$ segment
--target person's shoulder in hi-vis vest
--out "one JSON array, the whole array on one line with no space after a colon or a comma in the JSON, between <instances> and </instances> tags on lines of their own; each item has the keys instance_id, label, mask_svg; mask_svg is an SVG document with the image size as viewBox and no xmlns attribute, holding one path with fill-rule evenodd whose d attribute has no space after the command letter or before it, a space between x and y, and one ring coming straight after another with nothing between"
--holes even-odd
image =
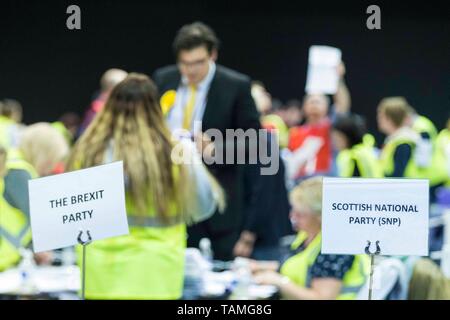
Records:
<instances>
[{"instance_id":1,"label":"person's shoulder in hi-vis vest","mask_svg":"<svg viewBox=\"0 0 450 320\"><path fill-rule=\"evenodd\" d=\"M376 178L384 177L382 171L375 154L375 142L372 136L366 132L365 123L362 117L354 114L337 117L333 125L332 135L334 147L338 150L338 154L336 158L336 162L338 170L338 175L342 177L353 177Z\"/></svg>"},{"instance_id":2,"label":"person's shoulder in hi-vis vest","mask_svg":"<svg viewBox=\"0 0 450 320\"><path fill-rule=\"evenodd\" d=\"M389 97L381 100L377 110L377 119L379 130L387 136L380 156L380 162L386 177L396 177L419 178L421 177L419 166L416 160L416 151L420 143L420 136L416 131L411 128L410 119L410 107L405 98L401 97Z\"/></svg>"}]
</instances>

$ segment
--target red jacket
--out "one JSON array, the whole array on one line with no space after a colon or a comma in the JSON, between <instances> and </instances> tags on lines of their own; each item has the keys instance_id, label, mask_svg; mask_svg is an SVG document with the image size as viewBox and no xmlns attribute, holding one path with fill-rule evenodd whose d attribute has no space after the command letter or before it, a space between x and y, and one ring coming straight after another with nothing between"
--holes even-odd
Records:
<instances>
[{"instance_id":1,"label":"red jacket","mask_svg":"<svg viewBox=\"0 0 450 320\"><path fill-rule=\"evenodd\" d=\"M330 131L331 129L331 122L328 117L316 124L311 125L309 124L305 124L300 126L294 127L290 129L288 147L291 152L301 147L307 138L313 136L323 139L323 145L322 145L314 158L310 160L313 164L313 172L306 170L306 165L300 168L297 177L309 176L310 175L330 172L332 161L332 152Z\"/></svg>"}]
</instances>

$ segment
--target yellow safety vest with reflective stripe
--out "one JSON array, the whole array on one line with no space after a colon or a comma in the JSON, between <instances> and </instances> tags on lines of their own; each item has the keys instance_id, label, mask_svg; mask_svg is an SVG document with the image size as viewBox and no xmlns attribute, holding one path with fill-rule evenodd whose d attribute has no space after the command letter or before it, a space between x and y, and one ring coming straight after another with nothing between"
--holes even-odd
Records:
<instances>
[{"instance_id":1,"label":"yellow safety vest with reflective stripe","mask_svg":"<svg viewBox=\"0 0 450 320\"><path fill-rule=\"evenodd\" d=\"M28 172L32 178L32 179L40 177L35 169L30 163L25 160L20 150L16 149L9 149L8 152L6 165L6 169L9 170L15 169L20 170L24 170Z\"/></svg>"},{"instance_id":2,"label":"yellow safety vest with reflective stripe","mask_svg":"<svg viewBox=\"0 0 450 320\"><path fill-rule=\"evenodd\" d=\"M140 215L132 214L137 212L130 196L126 193L126 206L130 231L129 235L96 241L86 247L86 279L85 294L87 299L156 299L161 300L181 298L183 289L185 252L187 235L186 226L177 213L174 205L170 211L168 221L162 221L156 217L154 208L149 208L145 214ZM81 266L81 246L78 246L78 261Z\"/></svg>"},{"instance_id":3,"label":"yellow safety vest with reflective stripe","mask_svg":"<svg viewBox=\"0 0 450 320\"><path fill-rule=\"evenodd\" d=\"M429 143L431 143L431 147L429 156L430 158L430 163L427 167L422 167L418 166L417 178L429 179L430 183L430 186L434 186L444 182L445 180L445 170L442 158L440 154L438 148L436 144L437 134L438 136L437 130L432 121L427 118L423 116L417 116L413 123L412 129L418 133L418 134L427 133L429 137Z\"/></svg>"},{"instance_id":4,"label":"yellow safety vest with reflective stripe","mask_svg":"<svg viewBox=\"0 0 450 320\"><path fill-rule=\"evenodd\" d=\"M311 285L312 277L311 270L313 265L321 251L321 243L322 237L320 232L307 246L304 250L290 258L283 264L280 271L283 275L288 277L292 282L299 286L309 288ZM364 284L368 275L370 265L368 257L364 255L356 255L351 267L345 274L342 280L342 286L341 291L337 298L340 300L346 300L355 299L358 293ZM307 234L302 231L297 236L291 247L292 250L296 250L307 238Z\"/></svg>"},{"instance_id":5,"label":"yellow safety vest with reflective stripe","mask_svg":"<svg viewBox=\"0 0 450 320\"><path fill-rule=\"evenodd\" d=\"M443 182L444 182L445 186L450 187L450 129L443 129L438 135L436 142L436 162Z\"/></svg>"},{"instance_id":6,"label":"yellow safety vest with reflective stripe","mask_svg":"<svg viewBox=\"0 0 450 320\"><path fill-rule=\"evenodd\" d=\"M58 121L51 123L51 125L60 132L65 139L69 146L70 145L71 145L73 140L73 136L72 134L66 127L63 122Z\"/></svg>"},{"instance_id":7,"label":"yellow safety vest with reflective stripe","mask_svg":"<svg viewBox=\"0 0 450 320\"><path fill-rule=\"evenodd\" d=\"M387 176L391 176L394 171L394 154L397 147L402 144L408 144L411 148L411 156L408 162L404 172L403 177L412 178L419 178L419 170L414 160L415 141L402 137L390 140L386 143L381 152L380 159L381 166L386 177Z\"/></svg>"},{"instance_id":8,"label":"yellow safety vest with reflective stripe","mask_svg":"<svg viewBox=\"0 0 450 320\"><path fill-rule=\"evenodd\" d=\"M368 147L373 148L377 147L376 146L376 140L374 136L372 134L366 133L363 137L363 144Z\"/></svg>"},{"instance_id":9,"label":"yellow safety vest with reflective stripe","mask_svg":"<svg viewBox=\"0 0 450 320\"><path fill-rule=\"evenodd\" d=\"M3 197L4 189L4 180L0 178L0 263L0 271L5 270L17 264L21 258L19 249L28 245L31 240L31 232L28 219L23 212L9 204ZM32 165L25 161L19 151L13 149L8 152L8 154L6 166L7 170L17 169L18 170L25 170L30 174L32 178L36 178L37 174Z\"/></svg>"},{"instance_id":10,"label":"yellow safety vest with reflective stripe","mask_svg":"<svg viewBox=\"0 0 450 320\"><path fill-rule=\"evenodd\" d=\"M376 158L372 148L362 143L354 146L350 149L343 150L339 152L336 160L338 169L339 177L352 177L355 169L355 164L357 167L361 177L368 178L379 178L383 177L383 173L381 168Z\"/></svg>"},{"instance_id":11,"label":"yellow safety vest with reflective stripe","mask_svg":"<svg viewBox=\"0 0 450 320\"><path fill-rule=\"evenodd\" d=\"M4 180L0 179L0 190L1 194L0 201L0 272L15 266L19 262L21 258L19 249L28 245L31 239L31 236L27 217L19 210L11 206L3 197L4 187Z\"/></svg>"},{"instance_id":12,"label":"yellow safety vest with reflective stripe","mask_svg":"<svg viewBox=\"0 0 450 320\"><path fill-rule=\"evenodd\" d=\"M271 115L266 115L262 117L261 122L263 127L266 128L272 128L272 127L278 130L279 145L281 149L288 147L289 129L283 120L280 116L273 114L269 114Z\"/></svg>"},{"instance_id":13,"label":"yellow safety vest with reflective stripe","mask_svg":"<svg viewBox=\"0 0 450 320\"><path fill-rule=\"evenodd\" d=\"M7 149L12 148L10 147L15 147L14 144L18 142L14 140L18 139L15 135L17 134L16 129L17 131L17 124L12 120L6 117L2 116L0 116L0 145Z\"/></svg>"},{"instance_id":14,"label":"yellow safety vest with reflective stripe","mask_svg":"<svg viewBox=\"0 0 450 320\"><path fill-rule=\"evenodd\" d=\"M436 140L437 134L437 130L432 121L427 118L423 116L417 116L413 123L412 129L415 131L420 134L423 133L427 133L432 141Z\"/></svg>"}]
</instances>

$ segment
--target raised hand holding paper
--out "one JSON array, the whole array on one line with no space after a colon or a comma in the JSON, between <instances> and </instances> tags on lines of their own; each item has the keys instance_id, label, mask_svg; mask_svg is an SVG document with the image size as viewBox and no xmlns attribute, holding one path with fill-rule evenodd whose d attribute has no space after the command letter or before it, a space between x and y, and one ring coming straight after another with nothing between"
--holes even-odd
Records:
<instances>
[{"instance_id":1,"label":"raised hand holding paper","mask_svg":"<svg viewBox=\"0 0 450 320\"><path fill-rule=\"evenodd\" d=\"M39 252L61 248L77 244L77 238L80 231L89 231L93 241L110 237L128 234L128 224L125 206L125 196L124 185L123 162L115 162L109 164L29 181L30 216L34 251Z\"/></svg>"},{"instance_id":2,"label":"raised hand holding paper","mask_svg":"<svg viewBox=\"0 0 450 320\"><path fill-rule=\"evenodd\" d=\"M339 81L338 66L341 61L341 51L337 48L326 46L311 46L309 50L309 56L306 85L305 90L308 93L335 94L337 90Z\"/></svg>"}]
</instances>

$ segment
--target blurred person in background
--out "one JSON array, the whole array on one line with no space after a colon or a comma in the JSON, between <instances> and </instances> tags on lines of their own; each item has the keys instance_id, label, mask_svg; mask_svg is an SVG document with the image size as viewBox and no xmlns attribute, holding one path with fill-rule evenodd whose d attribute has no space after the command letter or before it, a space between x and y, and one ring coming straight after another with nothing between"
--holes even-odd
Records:
<instances>
[{"instance_id":1,"label":"blurred person in background","mask_svg":"<svg viewBox=\"0 0 450 320\"><path fill-rule=\"evenodd\" d=\"M29 126L24 130L18 148L8 150L4 180L2 192L3 196L1 200L4 207L0 221L1 225L2 243L2 254L3 268L11 267L18 263L20 259L20 248L25 247L30 244L31 238L29 211L28 186L28 181L31 179L48 175L52 172L56 164L64 159L68 152L68 146L61 134L48 123L38 123ZM51 259L51 254L47 252L34 255L38 263L49 263Z\"/></svg>"},{"instance_id":2,"label":"blurred person in background","mask_svg":"<svg viewBox=\"0 0 450 320\"><path fill-rule=\"evenodd\" d=\"M113 89L104 107L75 145L68 162L69 169L81 169L121 160L124 164L126 199L126 208L130 230L129 235L102 240L90 244L86 254L87 263L86 298L91 299L179 299L182 295L186 241L186 224L199 222L211 216L216 210L223 211L224 201L222 189L201 162L196 162L198 155L194 144L189 140L178 141L186 148L182 150L190 160L190 164L178 164L173 162L172 153L175 146L165 122L158 100L157 88L146 75L131 73Z\"/></svg>"},{"instance_id":3,"label":"blurred person in background","mask_svg":"<svg viewBox=\"0 0 450 320\"><path fill-rule=\"evenodd\" d=\"M0 176L3 180L3 178L6 172L6 168L7 152L5 148L1 146L0 147Z\"/></svg>"},{"instance_id":4,"label":"blurred person in background","mask_svg":"<svg viewBox=\"0 0 450 320\"><path fill-rule=\"evenodd\" d=\"M61 133L65 139L70 148L73 144L80 125L80 117L75 113L71 112L67 112L62 115L57 121L51 123L51 125ZM53 174L57 174L65 172L65 163L62 161L57 164L52 172Z\"/></svg>"},{"instance_id":5,"label":"blurred person in background","mask_svg":"<svg viewBox=\"0 0 450 320\"><path fill-rule=\"evenodd\" d=\"M420 135L408 125L408 115L409 109L405 99L401 97L389 97L381 100L378 106L377 113L378 129L387 136L381 152L380 159L382 168L386 177L397 177L420 178L419 169L414 156L415 151L420 139Z\"/></svg>"},{"instance_id":6,"label":"blurred person in background","mask_svg":"<svg viewBox=\"0 0 450 320\"><path fill-rule=\"evenodd\" d=\"M0 144L7 149L17 147L20 139L20 134L24 126L21 124L22 120L23 108L21 104L17 100L11 99L5 99L2 101L0 101Z\"/></svg>"},{"instance_id":7,"label":"blurred person in background","mask_svg":"<svg viewBox=\"0 0 450 320\"><path fill-rule=\"evenodd\" d=\"M420 134L423 134L422 137L429 140L435 140L437 136L437 130L435 126L432 121L423 115L419 115L416 110L412 107L404 97L397 97L398 99L402 99L404 104L406 104L408 109L408 113L407 124Z\"/></svg>"},{"instance_id":8,"label":"blurred person in background","mask_svg":"<svg viewBox=\"0 0 450 320\"><path fill-rule=\"evenodd\" d=\"M156 70L153 77L161 95L161 105L169 127L173 133L181 132L201 142L200 147L204 159L209 157L208 150L224 155L232 153L235 155L233 163L209 163L208 168L225 189L228 206L223 215L215 214L209 219L189 228L188 246L198 248L200 239L210 238L215 259L230 261L233 257L233 249L239 238L244 218L245 199L243 183L243 173L244 165L236 163L236 157L241 145L245 146L244 155L249 155L248 142L231 138L227 139L226 129L260 130L259 116L251 92L251 81L249 77L216 63L220 43L214 31L202 22L195 22L183 26L177 33L173 42L176 65L167 66ZM223 143L212 142L204 132L212 128L224 136ZM195 123L201 123L201 128L196 128Z\"/></svg>"},{"instance_id":9,"label":"blurred person in background","mask_svg":"<svg viewBox=\"0 0 450 320\"><path fill-rule=\"evenodd\" d=\"M266 115L271 111L272 105L272 99L270 94L266 89L266 88L262 82L258 81L252 81L251 88L251 94L254 100L255 100L255 104L261 116L265 116Z\"/></svg>"},{"instance_id":10,"label":"blurred person in background","mask_svg":"<svg viewBox=\"0 0 450 320\"><path fill-rule=\"evenodd\" d=\"M436 139L436 149L437 157L439 157L445 169L445 177L443 185L436 189L436 202L443 207L450 208L450 117L448 117L447 123L447 127L441 130L438 135Z\"/></svg>"},{"instance_id":11,"label":"blurred person in background","mask_svg":"<svg viewBox=\"0 0 450 320\"><path fill-rule=\"evenodd\" d=\"M272 114L279 115L289 129L290 128L301 125L303 118L302 105L301 101L296 99L292 99L284 103L274 100L272 110Z\"/></svg>"},{"instance_id":12,"label":"blurred person in background","mask_svg":"<svg viewBox=\"0 0 450 320\"><path fill-rule=\"evenodd\" d=\"M372 147L364 142L364 137L367 133L364 120L359 116L355 114L343 116L338 116L333 124L332 135L333 146L338 150L338 154L336 160L338 172L338 176L345 177L381 178L383 175L381 168Z\"/></svg>"},{"instance_id":13,"label":"blurred person in background","mask_svg":"<svg viewBox=\"0 0 450 320\"><path fill-rule=\"evenodd\" d=\"M262 164L246 164L244 170L244 190L246 199L245 214L245 218L240 237L233 250L234 256L247 257L251 257L257 260L278 260L281 254L280 245L280 241L282 237L293 232L289 222L289 210L290 210L285 182L285 169L283 163L279 157L279 170L274 175L260 175ZM281 140L282 133L273 117L279 117L275 115L265 115L271 107L271 97L261 82L257 82L252 84L252 95L255 101L256 106L261 115L261 121L262 127L268 130L267 135L267 148L271 147L271 139ZM278 150L270 150L270 152L278 152ZM274 133L273 129L279 130Z\"/></svg>"},{"instance_id":14,"label":"blurred person in background","mask_svg":"<svg viewBox=\"0 0 450 320\"><path fill-rule=\"evenodd\" d=\"M445 169L445 174L444 185L450 193L450 118L449 116L446 124L446 128L439 132L436 141L436 149L442 165ZM448 200L449 200L448 205L450 208L450 195Z\"/></svg>"},{"instance_id":15,"label":"blurred person in background","mask_svg":"<svg viewBox=\"0 0 450 320\"><path fill-rule=\"evenodd\" d=\"M20 124L22 123L23 115L23 108L20 102L14 99L5 99L2 101L3 105L3 106L1 110L1 115L10 119L15 123Z\"/></svg>"},{"instance_id":16,"label":"blurred person in background","mask_svg":"<svg viewBox=\"0 0 450 320\"><path fill-rule=\"evenodd\" d=\"M337 115L344 115L349 112L351 105L351 100L349 91L344 81L345 71L345 67L342 61L338 68L339 80L337 91L333 97L333 104L329 115L329 101L327 96L322 94L308 94L304 97L302 109L305 123L290 129L288 149L293 152L305 146L308 148L308 153L307 161L298 168L296 175L293 179L298 179L318 174L324 174L332 172L333 153L331 141L331 126ZM309 143L314 140L314 146L310 148Z\"/></svg>"},{"instance_id":17,"label":"blurred person in background","mask_svg":"<svg viewBox=\"0 0 450 320\"><path fill-rule=\"evenodd\" d=\"M8 240L10 234L12 238L15 233L17 237L25 224L23 221L25 219L21 212L14 208L5 200L3 195L4 189L4 176L6 172L6 166L7 152L4 147L0 146L0 193L1 191L0 200L0 272L1 272L15 265L20 259L19 247L27 245L28 240L21 241L20 237L18 237L18 243L14 243L14 241Z\"/></svg>"},{"instance_id":18,"label":"blurred person in background","mask_svg":"<svg viewBox=\"0 0 450 320\"><path fill-rule=\"evenodd\" d=\"M81 135L92 121L97 113L102 110L108 97L114 86L123 80L127 76L127 72L123 70L115 68L113 68L106 71L102 76L100 82L100 90L95 96L89 108L86 112L84 116L81 124L79 128L78 136Z\"/></svg>"},{"instance_id":19,"label":"blurred person in background","mask_svg":"<svg viewBox=\"0 0 450 320\"><path fill-rule=\"evenodd\" d=\"M434 202L436 189L443 185L446 179L446 170L445 165L439 153L436 141L437 139L438 133L436 128L432 121L423 115L419 115L415 109L408 103L406 99L402 97L398 97L398 99L403 99L403 103L407 106L408 110L407 125L419 134L420 138L416 147L415 158L418 168L418 178L429 179L430 185L430 202Z\"/></svg>"},{"instance_id":20,"label":"blurred person in background","mask_svg":"<svg viewBox=\"0 0 450 320\"><path fill-rule=\"evenodd\" d=\"M261 127L270 131L277 130L277 134L280 148L284 148L287 147L288 137L288 128L282 117L272 112L272 98L270 94L266 89L263 83L259 81L253 81L251 91L252 96L255 101L256 108L260 114Z\"/></svg>"},{"instance_id":21,"label":"blurred person in background","mask_svg":"<svg viewBox=\"0 0 450 320\"><path fill-rule=\"evenodd\" d=\"M260 284L273 285L277 287L282 298L287 299L310 300L355 299L357 294L364 284L368 275L370 264L367 255L327 255L321 254L322 177L313 177L303 181L291 191L289 198L292 207L291 220L298 234L291 246L291 250L287 257L280 262L272 261L251 261L250 265L253 272L255 281Z\"/></svg>"},{"instance_id":22,"label":"blurred person in background","mask_svg":"<svg viewBox=\"0 0 450 320\"><path fill-rule=\"evenodd\" d=\"M58 120L51 124L63 135L70 146L73 144L74 140L79 129L81 119L80 119L79 115L73 112L67 112L62 115Z\"/></svg>"}]
</instances>

